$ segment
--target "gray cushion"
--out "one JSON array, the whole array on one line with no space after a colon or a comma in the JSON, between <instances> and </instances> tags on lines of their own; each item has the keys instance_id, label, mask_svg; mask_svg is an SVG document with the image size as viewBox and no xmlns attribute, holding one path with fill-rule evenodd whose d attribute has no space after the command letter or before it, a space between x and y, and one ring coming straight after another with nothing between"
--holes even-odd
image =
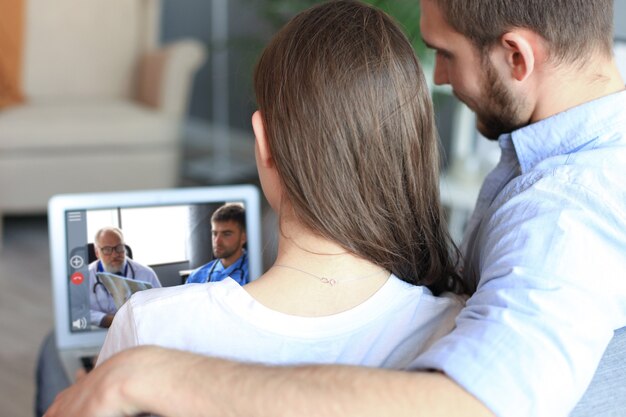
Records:
<instances>
[{"instance_id":1,"label":"gray cushion","mask_svg":"<svg viewBox=\"0 0 626 417\"><path fill-rule=\"evenodd\" d=\"M591 383L583 397L569 417L621 417L626 416L626 326L616 331L603 357Z\"/></svg>"}]
</instances>

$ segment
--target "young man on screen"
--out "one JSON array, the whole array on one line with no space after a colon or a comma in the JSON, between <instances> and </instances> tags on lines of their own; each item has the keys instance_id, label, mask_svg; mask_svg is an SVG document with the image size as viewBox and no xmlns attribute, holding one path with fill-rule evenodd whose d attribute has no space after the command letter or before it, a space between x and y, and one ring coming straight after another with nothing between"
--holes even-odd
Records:
<instances>
[{"instance_id":1,"label":"young man on screen","mask_svg":"<svg viewBox=\"0 0 626 417\"><path fill-rule=\"evenodd\" d=\"M215 259L196 269L191 274L185 283L198 283L217 282L229 277L243 285L249 282L247 255L244 247L246 240L245 210L242 205L233 203L223 205L215 211L211 217L212 248Z\"/></svg>"}]
</instances>

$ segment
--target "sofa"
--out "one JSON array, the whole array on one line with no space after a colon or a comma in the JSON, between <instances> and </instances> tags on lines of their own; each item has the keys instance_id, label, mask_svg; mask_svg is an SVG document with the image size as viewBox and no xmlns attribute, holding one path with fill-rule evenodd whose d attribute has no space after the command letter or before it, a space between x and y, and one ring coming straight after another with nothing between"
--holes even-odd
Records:
<instances>
[{"instance_id":1,"label":"sofa","mask_svg":"<svg viewBox=\"0 0 626 417\"><path fill-rule=\"evenodd\" d=\"M45 213L49 199L53 194L172 187L179 183L179 165L181 153L181 131L188 105L194 74L207 58L203 44L191 39L185 39L166 45L159 45L160 0L23 0L24 4L24 29L22 71L23 102L0 110L0 233L2 217L7 214Z\"/></svg>"}]
</instances>

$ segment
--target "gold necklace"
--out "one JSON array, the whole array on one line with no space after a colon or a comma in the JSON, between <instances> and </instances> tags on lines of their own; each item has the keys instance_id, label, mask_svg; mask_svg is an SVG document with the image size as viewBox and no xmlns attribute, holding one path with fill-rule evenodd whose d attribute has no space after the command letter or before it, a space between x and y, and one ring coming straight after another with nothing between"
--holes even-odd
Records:
<instances>
[{"instance_id":1,"label":"gold necklace","mask_svg":"<svg viewBox=\"0 0 626 417\"><path fill-rule=\"evenodd\" d=\"M339 282L335 279L317 275L292 266L290 266L279 264L275 264L274 267L277 267L289 269L297 271L315 278L322 283L327 285L334 286L340 282L344 282L358 280L368 278L386 271L382 268L376 272L361 276L342 279Z\"/></svg>"}]
</instances>

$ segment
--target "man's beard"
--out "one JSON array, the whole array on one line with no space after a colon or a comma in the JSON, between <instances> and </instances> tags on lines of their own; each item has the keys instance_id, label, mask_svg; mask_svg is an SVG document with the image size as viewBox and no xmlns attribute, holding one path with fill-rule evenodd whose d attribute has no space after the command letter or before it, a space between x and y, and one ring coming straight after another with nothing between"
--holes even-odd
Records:
<instances>
[{"instance_id":1,"label":"man's beard","mask_svg":"<svg viewBox=\"0 0 626 417\"><path fill-rule=\"evenodd\" d=\"M219 250L214 249L214 256L219 259L227 259L234 255L237 252L238 248L236 248L229 250L223 248Z\"/></svg>"},{"instance_id":2,"label":"man's beard","mask_svg":"<svg viewBox=\"0 0 626 417\"><path fill-rule=\"evenodd\" d=\"M107 264L109 263L102 262L102 264L104 271L110 273L115 274L119 274L122 272L125 262L126 261L122 261L122 262L119 266L115 266L112 264Z\"/></svg>"},{"instance_id":3,"label":"man's beard","mask_svg":"<svg viewBox=\"0 0 626 417\"><path fill-rule=\"evenodd\" d=\"M511 132L528 124L528 119L522 116L525 104L523 99L514 97L512 93L508 90L499 77L495 69L486 55L483 61L483 68L485 68L485 73L483 89L483 104L475 110L477 118L477 127L480 133L488 139L495 140L502 134Z\"/></svg>"}]
</instances>

